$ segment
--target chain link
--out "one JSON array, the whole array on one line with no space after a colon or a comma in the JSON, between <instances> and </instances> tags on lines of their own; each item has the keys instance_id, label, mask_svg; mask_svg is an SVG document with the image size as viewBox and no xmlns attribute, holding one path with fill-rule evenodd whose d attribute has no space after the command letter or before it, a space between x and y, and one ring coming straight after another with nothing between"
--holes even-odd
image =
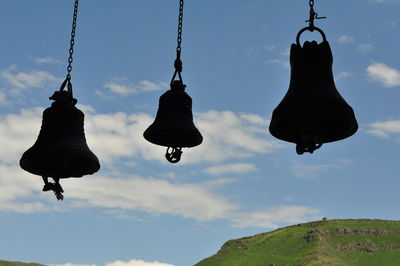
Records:
<instances>
[{"instance_id":1,"label":"chain link","mask_svg":"<svg viewBox=\"0 0 400 266\"><path fill-rule=\"evenodd\" d=\"M180 0L179 5L179 12L178 25L178 29L177 46L177 50L176 48L177 54L177 58L180 58L181 46L182 41L182 37L183 19L183 14L184 0Z\"/></svg>"},{"instance_id":2,"label":"chain link","mask_svg":"<svg viewBox=\"0 0 400 266\"><path fill-rule=\"evenodd\" d=\"M75 0L74 7L73 18L71 34L70 44L68 61L67 72L67 79L69 80L71 79L71 75L73 58L75 39L76 24L78 11L78 5L79 0Z\"/></svg>"},{"instance_id":3,"label":"chain link","mask_svg":"<svg viewBox=\"0 0 400 266\"><path fill-rule=\"evenodd\" d=\"M171 85L175 79L176 75L178 75L180 81L183 83L181 74L183 67L182 68L181 53L182 34L183 22L183 16L184 0L179 0L179 9L178 28L177 44L176 53L176 59L174 63L175 71L171 80Z\"/></svg>"},{"instance_id":4,"label":"chain link","mask_svg":"<svg viewBox=\"0 0 400 266\"><path fill-rule=\"evenodd\" d=\"M315 12L314 7L314 0L309 0L310 11L309 20L305 21L308 22L309 22L309 27L312 32L315 28L314 21L316 19L323 19L327 17L319 17L317 13Z\"/></svg>"}]
</instances>

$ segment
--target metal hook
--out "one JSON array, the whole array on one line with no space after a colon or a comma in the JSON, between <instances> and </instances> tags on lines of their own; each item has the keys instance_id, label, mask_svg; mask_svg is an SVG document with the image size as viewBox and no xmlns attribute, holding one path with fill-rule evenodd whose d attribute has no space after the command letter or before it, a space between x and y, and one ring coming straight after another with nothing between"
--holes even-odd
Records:
<instances>
[{"instance_id":1,"label":"metal hook","mask_svg":"<svg viewBox=\"0 0 400 266\"><path fill-rule=\"evenodd\" d=\"M311 154L322 146L322 143L319 143L320 141L317 135L313 135L307 134L308 135L304 135L298 139L296 147L296 151L298 155L302 155L303 153L308 152Z\"/></svg>"},{"instance_id":2,"label":"metal hook","mask_svg":"<svg viewBox=\"0 0 400 266\"><path fill-rule=\"evenodd\" d=\"M180 161L182 153L184 153L180 150L183 148L179 147L168 147L166 151L166 152L165 156L167 160L171 163L176 163ZM169 150L172 149L172 151Z\"/></svg>"},{"instance_id":3,"label":"metal hook","mask_svg":"<svg viewBox=\"0 0 400 266\"><path fill-rule=\"evenodd\" d=\"M304 21L307 22L309 22L309 27L311 32L314 31L315 26L314 25L314 20L317 19L324 19L327 17L319 17L317 13L314 10L314 1L312 0L310 0L309 7L310 5L310 11L309 20Z\"/></svg>"}]
</instances>

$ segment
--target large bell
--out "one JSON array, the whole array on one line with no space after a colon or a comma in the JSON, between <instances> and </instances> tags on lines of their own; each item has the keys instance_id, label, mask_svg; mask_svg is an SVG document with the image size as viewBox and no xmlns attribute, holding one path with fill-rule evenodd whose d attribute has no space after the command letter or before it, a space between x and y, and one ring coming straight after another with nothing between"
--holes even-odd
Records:
<instances>
[{"instance_id":1,"label":"large bell","mask_svg":"<svg viewBox=\"0 0 400 266\"><path fill-rule=\"evenodd\" d=\"M304 43L303 48L299 43L299 37L303 30L299 32L296 44L292 44L290 53L291 75L290 85L288 91L283 99L273 112L269 130L272 135L279 139L297 144L296 150L299 155L305 152L312 152L320 147L324 143L336 141L346 138L352 135L357 131L358 127L353 110L342 97L336 89L332 72L332 68L333 58L330 46L321 30L315 27L322 35L324 40L319 44L315 41Z\"/></svg>"},{"instance_id":2,"label":"large bell","mask_svg":"<svg viewBox=\"0 0 400 266\"><path fill-rule=\"evenodd\" d=\"M60 178L79 177L97 172L100 167L98 159L89 148L86 142L84 131L84 113L75 107L76 99L73 99L71 93L66 91L56 91L50 99L55 100L50 107L43 112L43 117L41 129L38 137L33 146L24 152L20 161L20 166L25 170L33 174L42 176L48 186L47 177L51 177L55 180L57 185ZM45 186L44 191L54 189Z\"/></svg>"},{"instance_id":3,"label":"large bell","mask_svg":"<svg viewBox=\"0 0 400 266\"><path fill-rule=\"evenodd\" d=\"M184 147L190 148L198 145L202 143L203 138L200 132L195 126L193 122L192 107L192 99L185 91L185 86L180 80L174 80L171 85L171 89L165 92L159 99L159 106L155 120L145 131L143 135L145 139L154 144L172 148L181 153L180 149ZM169 161L173 163L178 161Z\"/></svg>"}]
</instances>

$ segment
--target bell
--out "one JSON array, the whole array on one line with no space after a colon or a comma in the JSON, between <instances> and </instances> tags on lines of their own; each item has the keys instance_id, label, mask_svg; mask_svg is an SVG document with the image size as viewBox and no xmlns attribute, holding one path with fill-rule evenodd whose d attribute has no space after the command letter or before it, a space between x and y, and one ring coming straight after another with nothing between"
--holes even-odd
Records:
<instances>
[{"instance_id":1,"label":"bell","mask_svg":"<svg viewBox=\"0 0 400 266\"><path fill-rule=\"evenodd\" d=\"M332 72L332 68L333 58L330 46L321 30L315 28L323 35L324 40L319 44L315 41L304 43L303 48L299 43L299 36L302 31L297 35L297 44L292 44L290 53L291 75L290 85L288 91L283 99L273 112L269 128L270 133L275 137L279 139L297 144L296 150L299 155L305 152L311 153L323 145L322 144L336 141L344 139L354 134L358 130L358 125L352 108L349 106L336 89Z\"/></svg>"},{"instance_id":2,"label":"bell","mask_svg":"<svg viewBox=\"0 0 400 266\"><path fill-rule=\"evenodd\" d=\"M42 126L38 137L33 146L24 152L20 161L20 166L25 170L33 174L42 176L45 182L45 186L42 191L54 190L58 199L62 199L50 185L55 185L59 186L58 190L62 193L62 189L58 183L59 179L74 177L79 177L97 172L100 167L98 159L89 148L86 142L84 131L84 113L75 107L77 100L72 98L72 92L62 91L56 91L50 99L55 100L50 107L43 112ZM56 182L56 184L46 182L48 177L52 177Z\"/></svg>"},{"instance_id":3,"label":"bell","mask_svg":"<svg viewBox=\"0 0 400 266\"><path fill-rule=\"evenodd\" d=\"M192 99L185 91L185 85L180 80L174 80L171 85L171 89L165 92L159 99L159 106L155 120L145 131L143 135L145 139L154 144L173 148L172 153L175 153L177 161L175 160L169 162L176 162L180 160L181 148L186 147L188 148L196 146L202 143L203 138L200 132L195 126L193 122L192 107ZM167 149L167 156L169 153Z\"/></svg>"}]
</instances>

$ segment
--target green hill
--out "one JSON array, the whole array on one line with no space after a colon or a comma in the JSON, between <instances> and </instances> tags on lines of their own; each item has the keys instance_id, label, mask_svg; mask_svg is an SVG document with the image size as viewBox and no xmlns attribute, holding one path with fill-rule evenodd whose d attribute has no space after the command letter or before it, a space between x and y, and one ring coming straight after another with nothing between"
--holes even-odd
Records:
<instances>
[{"instance_id":1,"label":"green hill","mask_svg":"<svg viewBox=\"0 0 400 266\"><path fill-rule=\"evenodd\" d=\"M0 266L43 266L45 265L34 263L26 263L18 262L6 261L0 260Z\"/></svg>"},{"instance_id":2,"label":"green hill","mask_svg":"<svg viewBox=\"0 0 400 266\"><path fill-rule=\"evenodd\" d=\"M194 266L267 266L294 265L298 266L313 265L349 265L400 266L400 221L357 219L348 220L329 220L313 222L286 227L272 232L259 234L254 236L231 240L224 244L217 254L199 262Z\"/></svg>"}]
</instances>

